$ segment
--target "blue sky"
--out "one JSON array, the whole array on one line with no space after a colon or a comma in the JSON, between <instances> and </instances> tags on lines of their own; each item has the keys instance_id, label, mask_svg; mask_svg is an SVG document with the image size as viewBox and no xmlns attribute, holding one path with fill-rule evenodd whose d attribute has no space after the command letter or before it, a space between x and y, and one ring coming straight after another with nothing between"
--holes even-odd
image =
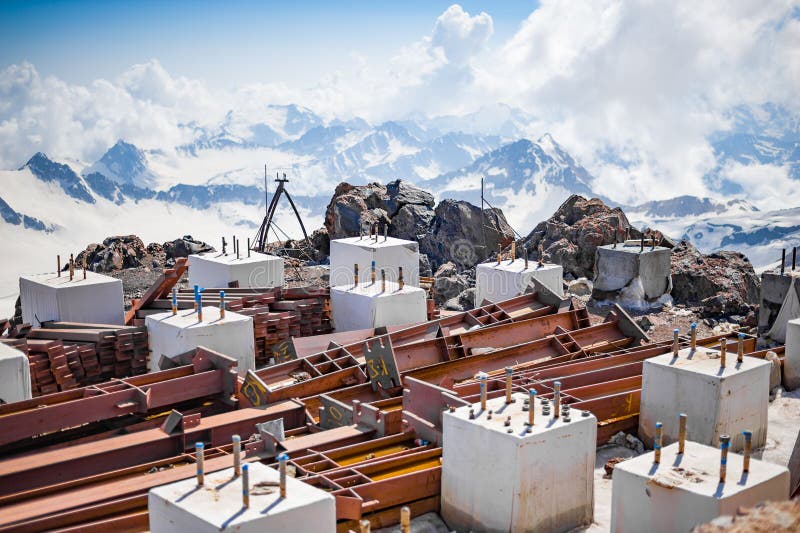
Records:
<instances>
[{"instance_id":1,"label":"blue sky","mask_svg":"<svg viewBox=\"0 0 800 533\"><path fill-rule=\"evenodd\" d=\"M202 79L212 87L227 88L243 83L283 80L292 85L306 86L317 81L320 73L347 67L353 51L376 63L386 62L403 46L429 34L436 19L453 1L309 1L301 2L225 1L120 2L122 1L9 1L0 3L0 68L26 60L34 64L42 75L55 75L68 82L85 84L97 78L112 79L132 65L156 58L172 74ZM459 2L467 12L487 11L493 17L494 31L492 42L501 42L511 36L536 5L529 0L505 0L501 2Z\"/></svg>"}]
</instances>

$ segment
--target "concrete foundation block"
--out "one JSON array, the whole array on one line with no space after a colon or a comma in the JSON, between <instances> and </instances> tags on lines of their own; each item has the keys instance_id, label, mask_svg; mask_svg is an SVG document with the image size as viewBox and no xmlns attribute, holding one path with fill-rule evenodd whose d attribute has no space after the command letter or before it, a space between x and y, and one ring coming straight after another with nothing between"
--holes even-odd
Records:
<instances>
[{"instance_id":1,"label":"concrete foundation block","mask_svg":"<svg viewBox=\"0 0 800 533\"><path fill-rule=\"evenodd\" d=\"M616 464L613 473L611 532L623 533L656 533L689 532L696 526L710 521L721 515L735 515L739 507L749 507L766 500L785 500L789 495L789 474L786 468L751 458L749 473L743 473L743 457L737 454L728 453L726 482L721 484L719 475L720 449L687 441L684 453L679 455L677 443L663 447L659 465L654 463L654 453L650 452Z\"/></svg>"},{"instance_id":2,"label":"concrete foundation block","mask_svg":"<svg viewBox=\"0 0 800 533\"><path fill-rule=\"evenodd\" d=\"M64 321L121 325L124 323L124 306L122 282L112 277L88 271L84 280L82 270L76 270L74 278L70 281L68 272L62 272L60 277L55 273L21 276L19 279L23 321L37 327L46 321Z\"/></svg>"},{"instance_id":3,"label":"concrete foundation block","mask_svg":"<svg viewBox=\"0 0 800 533\"><path fill-rule=\"evenodd\" d=\"M479 404L457 408L454 412L443 412L443 457L441 502L442 514L449 527L458 531L541 531L560 532L591 523L593 515L593 475L595 460L597 422L594 416L573 411L569 423L563 416L557 419L543 414L541 401L536 400L534 425L530 433L526 432L529 412L523 410L527 394L513 394L514 403L505 404L505 396L487 401L487 412L481 411ZM470 420L469 410L474 408L475 418ZM493 411L492 419L488 419L488 409ZM504 425L509 416L511 425Z\"/></svg>"},{"instance_id":4,"label":"concrete foundation block","mask_svg":"<svg viewBox=\"0 0 800 533\"><path fill-rule=\"evenodd\" d=\"M639 278L644 291L644 298L648 300L654 300L660 297L670 290L670 252L668 248L658 246L653 249L646 245L642 251L639 245L618 244L601 246L596 249L595 264L595 278L593 282L593 298L601 300L612 298L617 293L629 285L634 279Z\"/></svg>"},{"instance_id":5,"label":"concrete foundation block","mask_svg":"<svg viewBox=\"0 0 800 533\"><path fill-rule=\"evenodd\" d=\"M11 403L19 401L31 399L32 395L29 360L26 354L16 349L1 343L0 344L0 404L5 403Z\"/></svg>"},{"instance_id":6,"label":"concrete foundation block","mask_svg":"<svg viewBox=\"0 0 800 533\"><path fill-rule=\"evenodd\" d=\"M149 367L150 372L160 370L159 363L162 355L168 357L180 354L201 346L217 351L238 360L238 374L243 377L247 370L255 370L255 356L253 318L228 311L221 319L219 307L203 306L203 321L199 322L197 311L181 310L174 316L171 311L147 316L146 323L151 353Z\"/></svg>"},{"instance_id":7,"label":"concrete foundation block","mask_svg":"<svg viewBox=\"0 0 800 533\"><path fill-rule=\"evenodd\" d=\"M197 486L196 477L151 489L148 498L149 526L153 533L171 533L179 531L206 533L235 532L242 533L272 531L290 531L300 533L332 533L336 531L335 498L327 492L288 476L286 482L286 498L280 498L279 488L275 485L279 480L279 472L260 463L249 463L250 505L246 509L243 505L241 477L235 477L232 468L208 474L202 487Z\"/></svg>"},{"instance_id":8,"label":"concrete foundation block","mask_svg":"<svg viewBox=\"0 0 800 533\"><path fill-rule=\"evenodd\" d=\"M787 322L784 367L784 384L787 389L791 390L800 387L800 318L791 320Z\"/></svg>"},{"instance_id":9,"label":"concrete foundation block","mask_svg":"<svg viewBox=\"0 0 800 533\"><path fill-rule=\"evenodd\" d=\"M790 271L783 275L772 272L762 272L761 279L760 298L758 328L759 333L763 334L772 328L782 306L786 298L788 292L792 287L792 278L796 279L793 289L800 300L800 282L795 278L800 277L800 271L796 272L793 277Z\"/></svg>"},{"instance_id":10,"label":"concrete foundation block","mask_svg":"<svg viewBox=\"0 0 800 533\"><path fill-rule=\"evenodd\" d=\"M331 287L331 311L336 331L348 331L373 328L383 326L411 324L427 320L426 292L422 288L406 285L401 290L397 283L386 281L386 291L382 291L381 281L361 283L357 286L351 285Z\"/></svg>"},{"instance_id":11,"label":"concrete foundation block","mask_svg":"<svg viewBox=\"0 0 800 533\"><path fill-rule=\"evenodd\" d=\"M226 255L216 252L211 252L189 256L189 286L197 285L204 288L228 288L232 282L237 282L239 287L243 288L260 287L281 287L284 283L284 263L283 258L271 255L254 252L248 258L246 252L237 259L236 254L230 253Z\"/></svg>"},{"instance_id":12,"label":"concrete foundation block","mask_svg":"<svg viewBox=\"0 0 800 533\"><path fill-rule=\"evenodd\" d=\"M689 348L681 350L675 359L672 352L645 360L643 368L639 423L639 436L648 448L653 446L656 421L663 423L663 440L665 444L677 441L679 434L679 413L686 413L688 438L705 445L718 446L720 434L731 435L731 451L743 449L744 440L741 434L743 430L751 430L753 448L763 446L766 441L768 418L770 361L746 356L740 365L736 360L736 353L727 353L725 368L720 368L719 351L698 347L693 351Z\"/></svg>"},{"instance_id":13,"label":"concrete foundation block","mask_svg":"<svg viewBox=\"0 0 800 533\"><path fill-rule=\"evenodd\" d=\"M528 268L525 268L525 260L519 258L512 261L508 260L479 264L476 268L476 280L475 307L480 306L485 299L494 303L512 298L524 293L531 280L535 279L560 297L563 297L563 266L552 264L543 264L540 268L536 261L528 261Z\"/></svg>"},{"instance_id":14,"label":"concrete foundation block","mask_svg":"<svg viewBox=\"0 0 800 533\"><path fill-rule=\"evenodd\" d=\"M383 236L379 236L377 240L366 236L361 238L356 237L332 240L330 244L330 287L350 284L354 283L354 265L358 263L361 282L368 278L372 262L375 261L378 274L384 268L388 280L397 281L399 274L398 266L403 268L404 283L408 286L419 287L419 247L418 242L388 237L384 240Z\"/></svg>"}]
</instances>

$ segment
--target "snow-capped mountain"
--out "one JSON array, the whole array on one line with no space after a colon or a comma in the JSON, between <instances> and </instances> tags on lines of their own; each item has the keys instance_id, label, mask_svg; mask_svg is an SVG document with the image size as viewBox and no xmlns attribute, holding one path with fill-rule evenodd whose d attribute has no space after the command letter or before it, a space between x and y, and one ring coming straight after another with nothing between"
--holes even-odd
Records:
<instances>
[{"instance_id":1,"label":"snow-capped mountain","mask_svg":"<svg viewBox=\"0 0 800 533\"><path fill-rule=\"evenodd\" d=\"M253 111L243 112L235 110L229 111L222 122L213 127L204 127L194 122L182 125L193 139L191 143L178 147L181 151L195 155L202 150L210 150L234 148L274 147L282 143L298 139L305 133L312 129L323 125L323 120L311 110L293 104L288 105L268 105Z\"/></svg>"},{"instance_id":2,"label":"snow-capped mountain","mask_svg":"<svg viewBox=\"0 0 800 533\"><path fill-rule=\"evenodd\" d=\"M156 177L149 168L145 153L133 145L122 140L118 140L97 162L83 171L83 176L88 176L92 174L99 174L119 184L127 184L142 187L149 187L155 185Z\"/></svg>"},{"instance_id":3,"label":"snow-capped mountain","mask_svg":"<svg viewBox=\"0 0 800 533\"><path fill-rule=\"evenodd\" d=\"M744 199L734 199L726 201L719 201L709 198L702 198L686 195L670 198L672 199L651 201L635 206L620 206L629 216L653 219L720 214L726 213L731 214L738 213L745 214L760 211Z\"/></svg>"},{"instance_id":4,"label":"snow-capped mountain","mask_svg":"<svg viewBox=\"0 0 800 533\"><path fill-rule=\"evenodd\" d=\"M479 206L481 179L484 179L485 197L492 205L502 208L509 222L521 232L550 216L570 194L579 194L587 196L599 196L592 191L592 176L563 149L548 133L534 141L524 139L502 146L482 156L466 167L442 175L425 183L437 196L467 200Z\"/></svg>"},{"instance_id":5,"label":"snow-capped mountain","mask_svg":"<svg viewBox=\"0 0 800 533\"><path fill-rule=\"evenodd\" d=\"M41 181L56 183L70 197L74 199L89 203L95 203L95 199L89 191L86 184L83 179L74 172L69 166L52 161L43 152L38 152L22 167L19 170L27 169Z\"/></svg>"}]
</instances>

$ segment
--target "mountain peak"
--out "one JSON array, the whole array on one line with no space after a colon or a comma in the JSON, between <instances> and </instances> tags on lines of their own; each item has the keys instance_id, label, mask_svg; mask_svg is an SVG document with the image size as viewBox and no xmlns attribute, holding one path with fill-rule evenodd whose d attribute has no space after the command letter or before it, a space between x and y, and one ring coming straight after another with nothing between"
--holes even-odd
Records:
<instances>
[{"instance_id":1,"label":"mountain peak","mask_svg":"<svg viewBox=\"0 0 800 533\"><path fill-rule=\"evenodd\" d=\"M78 175L67 165L55 162L49 158L42 152L36 152L20 170L27 168L36 177L40 180L46 182L53 182L59 184L66 194L76 199L95 204L95 200Z\"/></svg>"},{"instance_id":2,"label":"mountain peak","mask_svg":"<svg viewBox=\"0 0 800 533\"><path fill-rule=\"evenodd\" d=\"M84 171L84 175L98 173L118 183L125 183L148 187L153 185L155 177L148 167L145 153L134 145L123 140L119 139L97 162L88 169Z\"/></svg>"}]
</instances>

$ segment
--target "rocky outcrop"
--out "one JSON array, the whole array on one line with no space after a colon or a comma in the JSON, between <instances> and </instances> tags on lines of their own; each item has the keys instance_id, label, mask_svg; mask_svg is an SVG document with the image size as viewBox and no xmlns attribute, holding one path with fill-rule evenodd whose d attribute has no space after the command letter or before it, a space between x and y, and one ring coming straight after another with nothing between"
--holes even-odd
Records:
<instances>
[{"instance_id":1,"label":"rocky outcrop","mask_svg":"<svg viewBox=\"0 0 800 533\"><path fill-rule=\"evenodd\" d=\"M81 268L85 259L88 270L107 273L127 268L133 268L142 266L148 254L146 247L140 238L134 234L125 236L115 236L106 238L101 244L93 243L75 257L76 268Z\"/></svg>"},{"instance_id":2,"label":"rocky outcrop","mask_svg":"<svg viewBox=\"0 0 800 533\"><path fill-rule=\"evenodd\" d=\"M513 241L513 232L500 209L485 209L482 217L480 208L464 201L446 199L440 202L435 209L435 216L428 232L420 242L420 251L428 255L434 268L449 261L461 269L473 267L477 263L491 257ZM483 219L483 228L480 226Z\"/></svg>"},{"instance_id":3,"label":"rocky outcrop","mask_svg":"<svg viewBox=\"0 0 800 533\"><path fill-rule=\"evenodd\" d=\"M190 235L186 235L181 238L163 244L163 249L167 259L174 259L182 257L188 257L189 255L207 252L214 251L214 248L206 243L193 239Z\"/></svg>"},{"instance_id":4,"label":"rocky outcrop","mask_svg":"<svg viewBox=\"0 0 800 533\"><path fill-rule=\"evenodd\" d=\"M420 242L420 254L426 254L432 270L451 260L458 268L469 268L495 253L512 241L513 233L501 210L491 209L484 212L485 228L481 227L481 209L464 201L444 200L434 209L434 199L431 194L405 181L397 180L386 185L375 183L362 186L355 186L345 183L339 184L326 210L325 229L330 239L335 239L358 235L362 223L366 233L370 226L377 223L381 233L385 224L389 236Z\"/></svg>"},{"instance_id":5,"label":"rocky outcrop","mask_svg":"<svg viewBox=\"0 0 800 533\"><path fill-rule=\"evenodd\" d=\"M671 265L673 288L671 294L676 303L691 305L701 305L705 316L737 314L746 316L752 309L752 305L757 304L759 299L760 281L748 259L741 253L729 251L716 252L708 255L703 254L687 241L682 241L672 250Z\"/></svg>"},{"instance_id":6,"label":"rocky outcrop","mask_svg":"<svg viewBox=\"0 0 800 533\"><path fill-rule=\"evenodd\" d=\"M531 258L538 258L537 251L540 244L543 246L544 260L562 265L565 276L595 278L593 273L596 247L621 241L627 237L640 238L642 233L632 226L621 209L608 207L599 198L587 199L578 195L571 195L559 208L554 215L547 220L539 223L521 244L527 246Z\"/></svg>"},{"instance_id":7,"label":"rocky outcrop","mask_svg":"<svg viewBox=\"0 0 800 533\"><path fill-rule=\"evenodd\" d=\"M368 231L369 226L378 223L382 230L383 225L388 225L388 232L391 236L412 240L425 233L434 217L434 200L431 194L405 181L397 180L386 185L375 183L362 186L354 186L347 183L339 183L326 210L325 227L331 239L335 239L358 235L363 223L364 231Z\"/></svg>"},{"instance_id":8,"label":"rocky outcrop","mask_svg":"<svg viewBox=\"0 0 800 533\"><path fill-rule=\"evenodd\" d=\"M136 235L107 237L102 243L92 243L75 257L76 268L82 268L84 257L86 258L87 269L95 272L109 273L132 268L144 267L160 268L173 265L176 258L209 251L214 251L214 248L203 242L198 241L187 235L179 239L161 244L153 243L145 246L142 240Z\"/></svg>"},{"instance_id":9,"label":"rocky outcrop","mask_svg":"<svg viewBox=\"0 0 800 533\"><path fill-rule=\"evenodd\" d=\"M437 305L441 305L453 298L457 297L470 286L469 279L459 273L455 264L451 262L446 262L439 267L434 275L433 292L435 301Z\"/></svg>"}]
</instances>

